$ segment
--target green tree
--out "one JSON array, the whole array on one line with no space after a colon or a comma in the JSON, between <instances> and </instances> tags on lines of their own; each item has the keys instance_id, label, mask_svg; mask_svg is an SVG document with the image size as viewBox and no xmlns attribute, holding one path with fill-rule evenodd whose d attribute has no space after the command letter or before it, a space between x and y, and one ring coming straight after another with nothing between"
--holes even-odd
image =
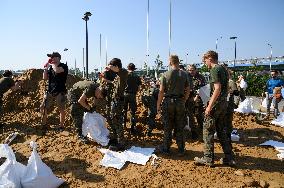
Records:
<instances>
[{"instance_id":1,"label":"green tree","mask_svg":"<svg viewBox=\"0 0 284 188\"><path fill-rule=\"evenodd\" d=\"M158 54L154 62L155 64L155 75L156 79L159 73L160 68L163 66L163 62L160 58L160 55Z\"/></svg>"}]
</instances>

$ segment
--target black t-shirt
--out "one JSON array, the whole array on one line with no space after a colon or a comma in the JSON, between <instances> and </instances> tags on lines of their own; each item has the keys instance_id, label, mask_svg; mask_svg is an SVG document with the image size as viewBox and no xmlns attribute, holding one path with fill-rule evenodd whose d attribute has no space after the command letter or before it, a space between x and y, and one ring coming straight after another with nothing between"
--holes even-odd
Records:
<instances>
[{"instance_id":1,"label":"black t-shirt","mask_svg":"<svg viewBox=\"0 0 284 188\"><path fill-rule=\"evenodd\" d=\"M138 90L138 88L141 84L141 80L139 76L137 76L134 72L130 72L128 75L127 83L127 87L125 88L125 92L130 93L136 94Z\"/></svg>"},{"instance_id":2,"label":"black t-shirt","mask_svg":"<svg viewBox=\"0 0 284 188\"><path fill-rule=\"evenodd\" d=\"M57 66L60 67L62 67L64 70L64 72L59 73L55 73L51 65L48 69L48 80L49 78L48 92L52 94L57 94L63 92L65 93L66 91L66 83L68 72L68 66L65 64L61 63Z\"/></svg>"}]
</instances>

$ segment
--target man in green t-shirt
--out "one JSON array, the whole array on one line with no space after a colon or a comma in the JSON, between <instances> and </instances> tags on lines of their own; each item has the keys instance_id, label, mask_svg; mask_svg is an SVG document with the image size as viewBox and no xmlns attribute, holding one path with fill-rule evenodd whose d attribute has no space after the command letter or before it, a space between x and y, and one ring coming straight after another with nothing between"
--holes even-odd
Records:
<instances>
[{"instance_id":1,"label":"man in green t-shirt","mask_svg":"<svg viewBox=\"0 0 284 188\"><path fill-rule=\"evenodd\" d=\"M98 84L92 81L83 80L85 81L80 81L74 84L72 88L68 91L68 99L70 104L71 112L71 117L73 124L76 128L79 139L84 143L88 142L87 141L86 136L85 138L82 134L82 128L83 118L84 112L92 112L96 109L95 108L90 106L87 101L87 99L93 97L96 99L101 99L105 97L106 93L104 89L100 89Z\"/></svg>"},{"instance_id":2,"label":"man in green t-shirt","mask_svg":"<svg viewBox=\"0 0 284 188\"><path fill-rule=\"evenodd\" d=\"M4 123L1 120L1 119L3 116L3 108L2 110L3 102L3 98L2 100L4 93L5 93L10 89L14 90L13 91L21 89L21 81L17 81L15 82L12 77L13 75L11 71L9 70L5 70L4 74L3 72L3 76L0 80L0 127L3 126Z\"/></svg>"},{"instance_id":3,"label":"man in green t-shirt","mask_svg":"<svg viewBox=\"0 0 284 188\"><path fill-rule=\"evenodd\" d=\"M174 128L176 135L176 142L178 146L178 155L180 156L184 155L185 149L184 129L185 125L184 121L185 111L185 101L188 99L190 87L189 84L189 79L187 73L184 71L180 70L179 65L179 59L177 55L171 55L169 58L169 64L172 69L164 73L160 80L161 81L160 86L158 97L157 106L157 111L158 113L162 112L162 120L164 129L164 133L163 144L157 147L156 150L159 152L168 154L170 151L170 147L172 143L172 132ZM162 107L160 106L162 102Z\"/></svg>"},{"instance_id":4,"label":"man in green t-shirt","mask_svg":"<svg viewBox=\"0 0 284 188\"><path fill-rule=\"evenodd\" d=\"M210 70L210 80L211 90L210 99L206 107L205 112L205 117L203 127L204 152L204 156L201 158L195 157L194 159L196 164L203 165L214 166L214 135L215 131L216 131L225 156L226 157L220 161L225 165L231 166L235 165L234 156L233 152L224 128L224 119L226 114L227 108L228 81L229 79L228 74L226 70L222 65L218 65L218 54L214 51L209 51L203 55L203 61Z\"/></svg>"}]
</instances>

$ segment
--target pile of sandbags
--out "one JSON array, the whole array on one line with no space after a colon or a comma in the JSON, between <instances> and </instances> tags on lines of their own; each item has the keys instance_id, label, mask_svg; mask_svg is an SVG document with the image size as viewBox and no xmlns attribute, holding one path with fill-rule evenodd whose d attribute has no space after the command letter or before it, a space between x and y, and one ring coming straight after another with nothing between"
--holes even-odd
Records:
<instances>
[{"instance_id":1,"label":"pile of sandbags","mask_svg":"<svg viewBox=\"0 0 284 188\"><path fill-rule=\"evenodd\" d=\"M30 144L33 150L29 158L27 166L24 165L16 161L16 158L12 149L6 144L0 144L0 158L3 157L7 159L0 167L0 188L4 188L8 187L11 188L39 188L37 187L46 188L55 188L60 186L65 180L58 178L54 175L52 171L41 159L36 150L37 146L36 143L32 141Z\"/></svg>"}]
</instances>

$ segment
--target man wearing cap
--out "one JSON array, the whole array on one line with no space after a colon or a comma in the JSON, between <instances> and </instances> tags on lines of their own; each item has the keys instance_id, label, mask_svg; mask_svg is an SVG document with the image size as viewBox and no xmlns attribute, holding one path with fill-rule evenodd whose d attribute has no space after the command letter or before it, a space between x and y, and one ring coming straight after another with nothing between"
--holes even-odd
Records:
<instances>
[{"instance_id":1,"label":"man wearing cap","mask_svg":"<svg viewBox=\"0 0 284 188\"><path fill-rule=\"evenodd\" d=\"M91 107L88 103L87 99L93 97L95 98L95 102L96 104L97 100L104 98L106 94L106 90L102 89L99 88L99 84L92 81L83 80L85 81L80 81L74 84L72 88L68 91L68 98L71 110L71 114L72 122L76 129L79 139L84 143L88 142L87 141L86 136L85 138L82 134L82 128L83 118L84 112L92 112L95 110L95 106Z\"/></svg>"},{"instance_id":2,"label":"man wearing cap","mask_svg":"<svg viewBox=\"0 0 284 188\"><path fill-rule=\"evenodd\" d=\"M126 127L128 106L130 107L131 115L131 129L130 129L132 134L136 134L137 132L136 127L136 123L137 119L135 114L137 109L136 95L140 85L141 85L141 80L139 76L134 73L135 68L136 69L134 64L132 63L130 63L127 68L128 68L128 74L127 85L125 89L124 98L124 127L125 125Z\"/></svg>"},{"instance_id":3,"label":"man wearing cap","mask_svg":"<svg viewBox=\"0 0 284 188\"><path fill-rule=\"evenodd\" d=\"M60 114L60 124L58 128L60 130L62 130L64 125L65 119L65 113L66 91L66 83L68 72L68 66L65 64L60 62L61 58L61 56L58 52L54 52L51 54L47 54L48 57L50 57L48 61L44 66L43 78L44 80L48 80L48 86L47 91L44 97L44 99L41 105L41 111L43 115L42 122L43 133L44 132L45 132L47 128L46 122L47 118L47 111L51 106L53 101L56 101Z\"/></svg>"},{"instance_id":4,"label":"man wearing cap","mask_svg":"<svg viewBox=\"0 0 284 188\"><path fill-rule=\"evenodd\" d=\"M3 76L0 80L0 120L3 116L3 108L2 110L3 102L3 98L2 100L4 93L5 93L10 89L14 90L13 91L21 89L21 83L22 82L18 81L15 82L12 77L13 75L11 71L9 70L5 70L3 74ZM0 121L0 126L0 127L3 126L4 123Z\"/></svg>"}]
</instances>

